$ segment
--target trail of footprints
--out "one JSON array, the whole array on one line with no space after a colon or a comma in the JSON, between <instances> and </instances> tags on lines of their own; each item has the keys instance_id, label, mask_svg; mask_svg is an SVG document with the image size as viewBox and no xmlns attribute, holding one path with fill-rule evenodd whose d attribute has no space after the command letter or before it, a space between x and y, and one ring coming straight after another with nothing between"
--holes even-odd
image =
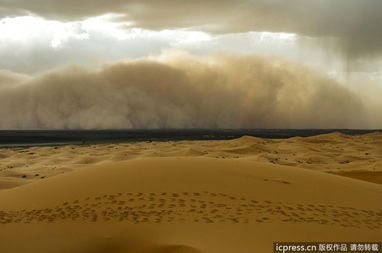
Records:
<instances>
[{"instance_id":1,"label":"trail of footprints","mask_svg":"<svg viewBox=\"0 0 382 253\"><path fill-rule=\"evenodd\" d=\"M366 210L350 207L336 206L324 204L302 204L252 200L233 196L222 193L205 192L185 192L171 193L167 192L157 193L120 193L87 198L70 202L65 202L58 206L52 208L10 211L0 211L0 224L19 223L52 222L67 220L96 222L97 221L125 221L138 224L147 222L158 223L190 222L201 223L260 223L278 221L292 223L313 223L357 228L366 227L370 229L377 229L382 228L382 210Z\"/></svg>"}]
</instances>

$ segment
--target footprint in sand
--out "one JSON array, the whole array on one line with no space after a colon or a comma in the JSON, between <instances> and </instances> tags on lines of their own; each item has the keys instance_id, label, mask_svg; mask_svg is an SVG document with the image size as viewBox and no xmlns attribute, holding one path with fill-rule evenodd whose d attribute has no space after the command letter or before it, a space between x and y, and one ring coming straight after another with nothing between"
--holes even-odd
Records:
<instances>
[{"instance_id":1,"label":"footprint in sand","mask_svg":"<svg viewBox=\"0 0 382 253\"><path fill-rule=\"evenodd\" d=\"M332 205L316 204L275 203L268 200L253 200L221 193L201 192L145 193L119 193L94 197L88 197L83 200L76 200L69 202L65 202L53 208L49 207L40 209L11 211L0 211L0 224L42 222L51 223L64 220L97 222L98 220L109 221L131 222L136 224L149 222L156 223L166 222L171 223L182 222L215 223L221 222L244 223L284 222L291 223L314 223L324 225L335 225L343 227L357 228L364 227L371 229L380 229L382 225L382 210L357 209L353 207L337 207Z\"/></svg>"}]
</instances>

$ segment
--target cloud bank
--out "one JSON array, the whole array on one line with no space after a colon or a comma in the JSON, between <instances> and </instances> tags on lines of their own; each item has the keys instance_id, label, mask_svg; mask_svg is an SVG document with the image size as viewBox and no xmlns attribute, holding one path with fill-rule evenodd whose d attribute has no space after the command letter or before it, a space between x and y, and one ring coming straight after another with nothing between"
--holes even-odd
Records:
<instances>
[{"instance_id":1,"label":"cloud bank","mask_svg":"<svg viewBox=\"0 0 382 253\"><path fill-rule=\"evenodd\" d=\"M196 0L192 1L174 0L148 0L144 1L138 0L87 0L79 1L71 0L63 1L41 0L0 0L0 13L20 15L20 13L34 13L50 19L63 20L78 20L107 13L117 13L125 15L121 20L130 22L132 26L156 30L183 28L218 33L232 33L254 31L286 32L299 34L305 36L318 37L335 43L340 51L350 58L374 57L382 52L382 30L379 26L382 22L382 1L378 0L253 0Z\"/></svg>"},{"instance_id":2,"label":"cloud bank","mask_svg":"<svg viewBox=\"0 0 382 253\"><path fill-rule=\"evenodd\" d=\"M206 56L194 56L180 52L168 52L154 58L148 58L105 65L100 68L94 69L72 66L35 76L24 76L8 72L0 72L0 129L126 129L137 128L141 129L160 128L367 128L382 127L381 121L377 122L370 115L370 107L365 100L334 81L302 65L275 58L234 56L218 54Z\"/></svg>"}]
</instances>

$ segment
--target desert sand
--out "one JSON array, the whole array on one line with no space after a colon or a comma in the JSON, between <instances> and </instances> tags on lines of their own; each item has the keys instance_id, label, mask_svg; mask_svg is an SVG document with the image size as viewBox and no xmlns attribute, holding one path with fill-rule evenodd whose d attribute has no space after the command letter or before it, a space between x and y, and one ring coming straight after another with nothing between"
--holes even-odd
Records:
<instances>
[{"instance_id":1,"label":"desert sand","mask_svg":"<svg viewBox=\"0 0 382 253\"><path fill-rule=\"evenodd\" d=\"M76 146L0 149L0 252L77 252L81 253L100 252L179 252L183 253L204 252L216 253L235 252L273 252L272 243L278 241L380 241L382 233L382 133L376 133L359 136L349 136L337 133L306 138L264 139L245 136L236 140L213 141L146 142L138 143Z\"/></svg>"}]
</instances>

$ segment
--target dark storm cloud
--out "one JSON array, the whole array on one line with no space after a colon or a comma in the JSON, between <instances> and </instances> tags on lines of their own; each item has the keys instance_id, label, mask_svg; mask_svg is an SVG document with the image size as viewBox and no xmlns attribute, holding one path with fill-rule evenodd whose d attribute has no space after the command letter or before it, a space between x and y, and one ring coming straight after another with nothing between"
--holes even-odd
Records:
<instances>
[{"instance_id":1,"label":"dark storm cloud","mask_svg":"<svg viewBox=\"0 0 382 253\"><path fill-rule=\"evenodd\" d=\"M308 36L324 38L331 38L335 40L340 50L350 58L373 57L382 51L382 30L380 26L382 22L382 0L206 0L196 0L192 1L178 0L107 0L68 0L64 1L54 0L0 0L0 13L6 13L10 14L22 11L31 12L51 19L70 20L75 20L111 12L124 14L123 20L134 22L134 26L156 30L170 28L186 28L214 33L228 33L254 31L288 32Z\"/></svg>"},{"instance_id":2,"label":"dark storm cloud","mask_svg":"<svg viewBox=\"0 0 382 253\"><path fill-rule=\"evenodd\" d=\"M198 57L180 53L174 53L154 59L143 59L106 65L99 69L94 69L79 67L69 67L33 77L25 77L9 72L0 72L0 129L92 129L161 128L365 128L382 127L382 122L375 116L381 104L371 107L368 102L359 95L350 91L334 81L302 65L274 58L251 57L223 55Z\"/></svg>"}]
</instances>

